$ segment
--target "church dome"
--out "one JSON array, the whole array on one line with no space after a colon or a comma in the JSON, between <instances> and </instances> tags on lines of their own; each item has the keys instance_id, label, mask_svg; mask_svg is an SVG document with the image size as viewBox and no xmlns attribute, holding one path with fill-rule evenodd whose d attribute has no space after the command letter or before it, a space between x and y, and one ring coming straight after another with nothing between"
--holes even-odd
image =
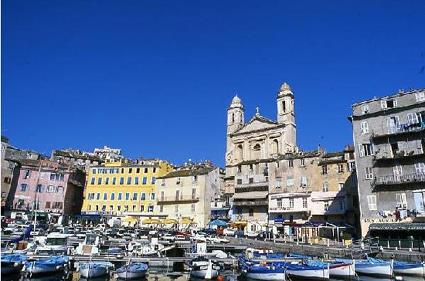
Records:
<instances>
[{"instance_id":1,"label":"church dome","mask_svg":"<svg viewBox=\"0 0 425 281\"><path fill-rule=\"evenodd\" d=\"M278 95L279 97L282 96L289 94L293 94L290 85L285 82L281 85Z\"/></svg>"},{"instance_id":2,"label":"church dome","mask_svg":"<svg viewBox=\"0 0 425 281\"><path fill-rule=\"evenodd\" d=\"M243 107L241 99L236 95L235 95L232 100L231 105L230 107L233 108L238 107L242 108Z\"/></svg>"}]
</instances>

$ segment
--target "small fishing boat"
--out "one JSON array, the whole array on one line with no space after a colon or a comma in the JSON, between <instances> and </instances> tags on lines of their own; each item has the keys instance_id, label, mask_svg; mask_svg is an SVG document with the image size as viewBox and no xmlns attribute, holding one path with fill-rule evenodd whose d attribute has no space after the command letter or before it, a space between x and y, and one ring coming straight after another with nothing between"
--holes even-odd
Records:
<instances>
[{"instance_id":1,"label":"small fishing boat","mask_svg":"<svg viewBox=\"0 0 425 281\"><path fill-rule=\"evenodd\" d=\"M367 258L367 259L360 260L356 260L355 263L355 272L361 275L366 275L378 277L384 277L391 278L393 275L393 271L392 262L378 259L371 258Z\"/></svg>"},{"instance_id":2,"label":"small fishing boat","mask_svg":"<svg viewBox=\"0 0 425 281\"><path fill-rule=\"evenodd\" d=\"M3 254L1 257L1 274L10 274L19 273L23 266L23 263L27 260L27 256L26 255L18 254Z\"/></svg>"},{"instance_id":3,"label":"small fishing boat","mask_svg":"<svg viewBox=\"0 0 425 281\"><path fill-rule=\"evenodd\" d=\"M393 270L395 274L404 275L418 276L425 277L425 263L413 263L397 261L394 261L393 266Z\"/></svg>"},{"instance_id":4,"label":"small fishing boat","mask_svg":"<svg viewBox=\"0 0 425 281\"><path fill-rule=\"evenodd\" d=\"M211 260L193 260L191 264L191 269L190 273L191 277L209 280L216 278L218 275L218 267L214 265L213 264Z\"/></svg>"},{"instance_id":5,"label":"small fishing boat","mask_svg":"<svg viewBox=\"0 0 425 281\"><path fill-rule=\"evenodd\" d=\"M116 274L119 279L131 279L144 278L148 269L148 265L144 263L131 263L129 264L121 267L116 270Z\"/></svg>"},{"instance_id":6,"label":"small fishing boat","mask_svg":"<svg viewBox=\"0 0 425 281\"><path fill-rule=\"evenodd\" d=\"M325 267L329 264L329 276L332 277L337 278L348 279L352 278L356 275L355 270L355 264L354 260L334 261L328 263L320 261L312 260L308 260L305 262L309 265L314 266L320 266Z\"/></svg>"},{"instance_id":7,"label":"small fishing boat","mask_svg":"<svg viewBox=\"0 0 425 281\"><path fill-rule=\"evenodd\" d=\"M39 275L50 274L59 272L64 271L67 266L68 266L69 258L66 256L53 256L51 257L37 260L33 261L25 261L23 271L29 274L31 275L29 276L35 275Z\"/></svg>"},{"instance_id":8,"label":"small fishing boat","mask_svg":"<svg viewBox=\"0 0 425 281\"><path fill-rule=\"evenodd\" d=\"M291 279L308 280L328 280L330 275L329 272L329 264L314 266L316 265L298 264L293 264L287 263L286 266L286 272L290 277Z\"/></svg>"},{"instance_id":9,"label":"small fishing boat","mask_svg":"<svg viewBox=\"0 0 425 281\"><path fill-rule=\"evenodd\" d=\"M257 280L276 280L285 281L286 277L285 268L282 266L271 264L258 264L256 263L250 266L247 265L242 267L242 272L247 278Z\"/></svg>"},{"instance_id":10,"label":"small fishing boat","mask_svg":"<svg viewBox=\"0 0 425 281\"><path fill-rule=\"evenodd\" d=\"M113 268L113 264L109 262L98 262L88 261L90 262L81 263L79 264L79 268L80 276L84 278L95 278L105 276L107 276L112 268Z\"/></svg>"}]
</instances>

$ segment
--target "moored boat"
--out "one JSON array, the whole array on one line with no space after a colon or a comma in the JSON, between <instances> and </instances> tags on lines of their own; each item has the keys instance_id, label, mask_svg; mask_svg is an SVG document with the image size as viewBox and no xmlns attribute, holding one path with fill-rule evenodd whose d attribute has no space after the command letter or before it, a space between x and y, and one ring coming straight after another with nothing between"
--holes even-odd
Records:
<instances>
[{"instance_id":1,"label":"moored boat","mask_svg":"<svg viewBox=\"0 0 425 281\"><path fill-rule=\"evenodd\" d=\"M379 259L367 258L368 259L360 260L356 260L355 263L355 269L356 273L362 275L366 275L378 277L384 277L391 278L393 275L393 271L392 262L388 261L380 260Z\"/></svg>"},{"instance_id":2,"label":"moored boat","mask_svg":"<svg viewBox=\"0 0 425 281\"><path fill-rule=\"evenodd\" d=\"M313 265L293 264L289 264L289 262L286 266L286 272L290 277L291 279L306 280L328 280L330 275L329 274L329 266L328 264L324 265Z\"/></svg>"},{"instance_id":3,"label":"moored boat","mask_svg":"<svg viewBox=\"0 0 425 281\"><path fill-rule=\"evenodd\" d=\"M30 274L31 275L39 275L50 274L59 272L64 271L65 267L67 267L69 260L70 259L66 256L53 256L51 257L37 260L33 261L25 261L23 271Z\"/></svg>"},{"instance_id":4,"label":"moored boat","mask_svg":"<svg viewBox=\"0 0 425 281\"><path fill-rule=\"evenodd\" d=\"M394 274L405 275L418 276L425 277L425 263L412 263L406 262L394 261L393 266L393 268Z\"/></svg>"},{"instance_id":5,"label":"moored boat","mask_svg":"<svg viewBox=\"0 0 425 281\"><path fill-rule=\"evenodd\" d=\"M91 261L79 264L79 268L80 276L86 278L95 278L99 277L106 276L109 274L111 268L113 268L113 264L109 262L96 262Z\"/></svg>"},{"instance_id":6,"label":"moored boat","mask_svg":"<svg viewBox=\"0 0 425 281\"><path fill-rule=\"evenodd\" d=\"M245 276L250 279L259 280L278 280L282 281L286 280L286 277L285 268L282 266L270 264L254 264L251 266L246 266L242 268L242 271Z\"/></svg>"},{"instance_id":7,"label":"moored boat","mask_svg":"<svg viewBox=\"0 0 425 281\"><path fill-rule=\"evenodd\" d=\"M218 267L214 266L211 260L198 260L196 261L192 261L191 265L191 269L190 273L191 277L209 280L217 278L218 274Z\"/></svg>"},{"instance_id":8,"label":"moored boat","mask_svg":"<svg viewBox=\"0 0 425 281\"><path fill-rule=\"evenodd\" d=\"M27 256L26 255L18 254L2 254L1 259L1 274L9 274L18 273L22 268L23 267L23 263L27 260Z\"/></svg>"},{"instance_id":9,"label":"moored boat","mask_svg":"<svg viewBox=\"0 0 425 281\"><path fill-rule=\"evenodd\" d=\"M148 269L148 265L144 263L131 263L129 264L121 267L116 270L116 274L119 279L131 279L144 278Z\"/></svg>"},{"instance_id":10,"label":"moored boat","mask_svg":"<svg viewBox=\"0 0 425 281\"><path fill-rule=\"evenodd\" d=\"M355 264L354 260L334 261L328 263L319 261L312 260L308 260L307 263L309 265L327 267L325 266L329 265L329 276L332 277L340 279L350 279L354 277L355 277L356 273L355 272Z\"/></svg>"}]
</instances>

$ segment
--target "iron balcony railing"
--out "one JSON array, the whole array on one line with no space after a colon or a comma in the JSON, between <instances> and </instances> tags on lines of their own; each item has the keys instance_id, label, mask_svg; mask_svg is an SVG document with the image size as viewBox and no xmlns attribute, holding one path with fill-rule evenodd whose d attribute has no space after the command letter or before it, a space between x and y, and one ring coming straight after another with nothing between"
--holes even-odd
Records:
<instances>
[{"instance_id":1,"label":"iron balcony railing","mask_svg":"<svg viewBox=\"0 0 425 281\"><path fill-rule=\"evenodd\" d=\"M413 124L400 124L396 126L390 127L387 128L387 130L379 133L376 132L372 133L372 139L380 138L398 134L402 134L420 132L424 130L425 130L425 121Z\"/></svg>"},{"instance_id":2,"label":"iron balcony railing","mask_svg":"<svg viewBox=\"0 0 425 281\"><path fill-rule=\"evenodd\" d=\"M199 196L189 195L182 195L178 197L174 196L172 196L158 197L157 203L159 204L174 203L189 203L198 202L199 200Z\"/></svg>"},{"instance_id":3,"label":"iron balcony railing","mask_svg":"<svg viewBox=\"0 0 425 281\"><path fill-rule=\"evenodd\" d=\"M292 207L279 206L275 207L269 207L269 212L274 213L288 213L305 212L309 212L308 208L298 208Z\"/></svg>"},{"instance_id":4,"label":"iron balcony railing","mask_svg":"<svg viewBox=\"0 0 425 281\"><path fill-rule=\"evenodd\" d=\"M411 173L413 174L397 175L390 175L382 176L375 178L375 179L373 183L374 186L385 185L390 185L405 184L417 182L421 182L419 183L425 182L425 173Z\"/></svg>"},{"instance_id":5,"label":"iron balcony railing","mask_svg":"<svg viewBox=\"0 0 425 281\"><path fill-rule=\"evenodd\" d=\"M256 200L254 201L234 201L233 204L235 206L267 206L268 204L268 200Z\"/></svg>"}]
</instances>

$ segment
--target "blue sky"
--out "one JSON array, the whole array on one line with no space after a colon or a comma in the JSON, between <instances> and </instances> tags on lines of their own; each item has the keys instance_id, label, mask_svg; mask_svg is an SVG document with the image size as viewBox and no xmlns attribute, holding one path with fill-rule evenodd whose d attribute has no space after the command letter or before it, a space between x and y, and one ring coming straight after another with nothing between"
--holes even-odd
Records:
<instances>
[{"instance_id":1,"label":"blue sky","mask_svg":"<svg viewBox=\"0 0 425 281\"><path fill-rule=\"evenodd\" d=\"M339 149L352 142L351 125L348 120L352 103L377 96L384 96L405 89L425 87L425 1L129 1L106 1L2 0L2 134L8 136L13 144L22 148L29 148L49 154L52 149L72 147L88 150L105 145L122 148L128 157L160 157L178 164L190 159L197 160L209 159L222 166L224 162L226 122L226 110L235 92L241 97L246 108L246 119L250 119L259 105L262 116L276 119L275 97L281 83L285 81L291 85L295 95L298 144L302 149L314 149L320 144L330 151Z\"/></svg>"}]
</instances>

